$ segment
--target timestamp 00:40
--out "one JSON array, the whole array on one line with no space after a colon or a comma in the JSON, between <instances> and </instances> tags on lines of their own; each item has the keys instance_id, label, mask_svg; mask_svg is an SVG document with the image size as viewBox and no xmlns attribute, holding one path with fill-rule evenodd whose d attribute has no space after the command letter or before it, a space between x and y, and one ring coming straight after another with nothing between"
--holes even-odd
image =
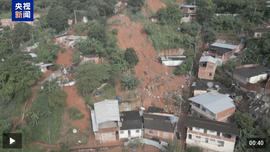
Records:
<instances>
[{"instance_id":1,"label":"timestamp 00:40","mask_svg":"<svg viewBox=\"0 0 270 152\"><path fill-rule=\"evenodd\" d=\"M256 148L254 149L261 148L266 148L266 138L247 138L247 147L250 148Z\"/></svg>"}]
</instances>

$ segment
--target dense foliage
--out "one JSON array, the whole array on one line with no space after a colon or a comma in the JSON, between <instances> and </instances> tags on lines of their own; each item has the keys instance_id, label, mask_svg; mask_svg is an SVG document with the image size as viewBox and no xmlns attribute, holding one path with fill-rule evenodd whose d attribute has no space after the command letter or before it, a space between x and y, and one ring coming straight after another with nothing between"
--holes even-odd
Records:
<instances>
[{"instance_id":1,"label":"dense foliage","mask_svg":"<svg viewBox=\"0 0 270 152\"><path fill-rule=\"evenodd\" d=\"M57 33L61 32L62 31L66 29L64 28L68 28L68 20L67 9L64 7L60 6L56 6L50 9L46 18L46 21L49 26L55 29Z\"/></svg>"},{"instance_id":2,"label":"dense foliage","mask_svg":"<svg viewBox=\"0 0 270 152\"><path fill-rule=\"evenodd\" d=\"M94 53L95 54L100 54L98 55L102 56L104 52L103 45L103 44L93 38L91 39L83 40L79 40L76 45L78 51L82 53L83 54L90 54Z\"/></svg>"},{"instance_id":3,"label":"dense foliage","mask_svg":"<svg viewBox=\"0 0 270 152\"><path fill-rule=\"evenodd\" d=\"M93 38L99 41L104 44L108 43L107 42L107 32L106 25L103 24L99 21L94 20L88 23L88 31L87 35L91 38Z\"/></svg>"},{"instance_id":4,"label":"dense foliage","mask_svg":"<svg viewBox=\"0 0 270 152\"><path fill-rule=\"evenodd\" d=\"M179 25L181 22L182 15L181 11L177 5L172 5L172 4L170 5L165 8L163 7L157 11L156 15L158 16L159 22L160 24L165 25L163 24L175 25Z\"/></svg>"},{"instance_id":5,"label":"dense foliage","mask_svg":"<svg viewBox=\"0 0 270 152\"><path fill-rule=\"evenodd\" d=\"M132 75L125 74L123 78L122 79L122 84L125 89L132 90L136 89L140 82L139 82L138 78L137 78Z\"/></svg>"},{"instance_id":6,"label":"dense foliage","mask_svg":"<svg viewBox=\"0 0 270 152\"><path fill-rule=\"evenodd\" d=\"M125 55L125 60L129 63L129 67L133 68L139 61L138 57L135 50L132 48L127 48L124 55Z\"/></svg>"},{"instance_id":7,"label":"dense foliage","mask_svg":"<svg viewBox=\"0 0 270 152\"><path fill-rule=\"evenodd\" d=\"M19 23L17 24L16 24L12 33L13 33L12 39L14 47L15 48L17 48L22 44L28 41L31 37L30 38L31 25L30 25L26 23Z\"/></svg>"},{"instance_id":8,"label":"dense foliage","mask_svg":"<svg viewBox=\"0 0 270 152\"><path fill-rule=\"evenodd\" d=\"M88 62L78 67L77 71L74 76L76 80L76 84L78 88L78 93L83 96L85 96L93 91L97 88L101 86L101 84L105 82L110 78L110 74L111 68L109 64L105 63L96 64L91 62Z\"/></svg>"}]
</instances>

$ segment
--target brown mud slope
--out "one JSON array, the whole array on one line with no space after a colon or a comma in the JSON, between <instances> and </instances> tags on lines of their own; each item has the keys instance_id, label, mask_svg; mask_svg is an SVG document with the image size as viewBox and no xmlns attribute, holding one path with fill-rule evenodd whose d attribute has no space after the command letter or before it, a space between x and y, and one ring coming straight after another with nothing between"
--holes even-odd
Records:
<instances>
[{"instance_id":1,"label":"brown mud slope","mask_svg":"<svg viewBox=\"0 0 270 152\"><path fill-rule=\"evenodd\" d=\"M156 61L157 53L152 45L147 42L147 36L143 30L143 25L138 23L132 22L128 16L121 15L117 15L113 17L108 21L113 21L118 18L122 22L126 22L128 25L116 25L111 28L117 28L119 32L118 32L117 36L118 40L118 44L121 49L124 50L129 47L133 47L138 55L139 63L133 68L136 72L136 76L139 80L143 80L138 88L138 92L143 97L141 98L145 100L144 107L148 108L153 102L157 106L164 107L164 103L158 99L158 95L161 99L164 93L170 91L175 90L179 90L179 87L183 84L185 84L185 79L181 76L170 76L170 74L173 69L164 66ZM151 85L155 84L155 88L151 94L147 91L146 92L147 85L150 81L150 77L153 80ZM118 84L117 89L117 94L122 96L123 92L119 91L121 87L121 84ZM141 102L139 102L138 106L142 106ZM158 81L155 81L156 77L158 77Z\"/></svg>"},{"instance_id":2,"label":"brown mud slope","mask_svg":"<svg viewBox=\"0 0 270 152\"><path fill-rule=\"evenodd\" d=\"M56 64L59 65L63 65L64 63L65 67L68 67L72 65L73 57L72 57L74 50L75 49L68 49L64 52L58 51L58 57L55 61Z\"/></svg>"},{"instance_id":3,"label":"brown mud slope","mask_svg":"<svg viewBox=\"0 0 270 152\"><path fill-rule=\"evenodd\" d=\"M160 8L165 7L166 7L166 5L163 1L162 3L162 0L146 0L148 5L149 5L149 7L154 13L158 11Z\"/></svg>"}]
</instances>

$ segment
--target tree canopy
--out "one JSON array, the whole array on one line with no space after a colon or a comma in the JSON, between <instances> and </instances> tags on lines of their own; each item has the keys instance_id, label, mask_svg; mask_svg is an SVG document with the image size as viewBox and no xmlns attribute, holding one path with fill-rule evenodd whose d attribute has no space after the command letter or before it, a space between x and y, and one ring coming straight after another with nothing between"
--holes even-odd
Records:
<instances>
[{"instance_id":1,"label":"tree canopy","mask_svg":"<svg viewBox=\"0 0 270 152\"><path fill-rule=\"evenodd\" d=\"M93 37L92 39L82 40L78 41L76 45L77 48L79 52L81 52L83 54L87 54L92 53L99 54L101 57L104 52L103 45L103 44L95 39Z\"/></svg>"},{"instance_id":2,"label":"tree canopy","mask_svg":"<svg viewBox=\"0 0 270 152\"><path fill-rule=\"evenodd\" d=\"M88 31L87 35L91 38L93 38L99 41L104 44L108 43L107 42L107 30L105 25L96 20L94 20L88 23Z\"/></svg>"},{"instance_id":3,"label":"tree canopy","mask_svg":"<svg viewBox=\"0 0 270 152\"><path fill-rule=\"evenodd\" d=\"M127 48L125 52L125 59L129 64L129 65L132 69L139 61L138 57L135 50L133 49L135 48Z\"/></svg>"},{"instance_id":4,"label":"tree canopy","mask_svg":"<svg viewBox=\"0 0 270 152\"><path fill-rule=\"evenodd\" d=\"M76 84L78 88L78 93L83 96L84 96L90 93L96 89L96 88L100 87L102 83L107 82L105 81L109 79L111 69L109 64L107 63L103 63L97 64L90 62L88 62L79 66L74 76L76 81Z\"/></svg>"},{"instance_id":5,"label":"tree canopy","mask_svg":"<svg viewBox=\"0 0 270 152\"><path fill-rule=\"evenodd\" d=\"M57 33L61 32L62 31L66 29L64 28L68 28L68 16L67 12L68 12L66 8L62 6L57 6L50 8L50 9L47 16L46 17L47 24L51 27L55 29Z\"/></svg>"},{"instance_id":6,"label":"tree canopy","mask_svg":"<svg viewBox=\"0 0 270 152\"><path fill-rule=\"evenodd\" d=\"M18 48L20 45L21 44L26 42L31 38L30 33L31 29L31 25L30 25L26 23L19 23L17 24L16 24L12 33L13 33L12 39L14 47L14 48Z\"/></svg>"},{"instance_id":7,"label":"tree canopy","mask_svg":"<svg viewBox=\"0 0 270 152\"><path fill-rule=\"evenodd\" d=\"M4 101L9 102L14 98L15 98L19 101L24 101L28 96L30 92L29 91L29 87L34 84L35 84L36 80L41 78L42 74L38 67L32 66L31 63L27 62L29 59L29 57L21 54L13 54L11 55L6 57L5 61L4 62L0 62L0 96Z\"/></svg>"},{"instance_id":8,"label":"tree canopy","mask_svg":"<svg viewBox=\"0 0 270 152\"><path fill-rule=\"evenodd\" d=\"M141 7L144 5L145 1L146 0L139 0L133 1L135 0L129 0L128 3L128 7L131 9L132 13L136 14L134 13L141 11Z\"/></svg>"},{"instance_id":9,"label":"tree canopy","mask_svg":"<svg viewBox=\"0 0 270 152\"><path fill-rule=\"evenodd\" d=\"M159 23L164 24L179 25L181 23L182 13L180 9L179 9L177 5L174 5L172 4L170 5L165 8L163 7L158 10L156 14L158 16L159 22Z\"/></svg>"}]
</instances>

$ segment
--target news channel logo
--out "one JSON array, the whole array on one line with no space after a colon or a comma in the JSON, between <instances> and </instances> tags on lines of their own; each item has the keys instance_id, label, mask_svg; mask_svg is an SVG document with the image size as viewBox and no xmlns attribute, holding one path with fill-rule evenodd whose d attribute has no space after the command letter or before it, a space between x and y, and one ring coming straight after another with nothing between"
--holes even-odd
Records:
<instances>
[{"instance_id":1,"label":"news channel logo","mask_svg":"<svg viewBox=\"0 0 270 152\"><path fill-rule=\"evenodd\" d=\"M32 0L12 0L12 21L34 21L34 1Z\"/></svg>"}]
</instances>

